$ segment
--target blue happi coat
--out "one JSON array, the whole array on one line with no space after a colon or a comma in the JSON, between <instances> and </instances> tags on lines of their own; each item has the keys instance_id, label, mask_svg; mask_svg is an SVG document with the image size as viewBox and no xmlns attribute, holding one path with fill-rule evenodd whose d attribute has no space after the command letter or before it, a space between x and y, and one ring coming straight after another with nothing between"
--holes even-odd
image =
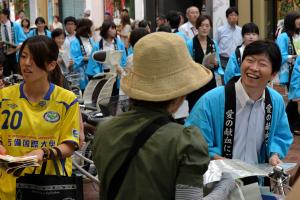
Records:
<instances>
[{"instance_id":1,"label":"blue happi coat","mask_svg":"<svg viewBox=\"0 0 300 200\"><path fill-rule=\"evenodd\" d=\"M215 154L222 156L223 138L224 113L225 107L225 90L223 85L208 92L198 100L190 114L184 126L189 126L194 125L198 127L206 140L208 144L209 154L212 158ZM270 132L269 133L269 139L267 152L268 158L272 152L277 152L282 160L286 156L291 145L293 141L293 137L289 127L287 116L285 110L285 105L282 96L272 88L268 88L270 93L270 97L272 102L273 108ZM261 153L259 156L259 163L265 163L265 153ZM260 152L265 152L265 146L264 144Z\"/></svg>"},{"instance_id":2,"label":"blue happi coat","mask_svg":"<svg viewBox=\"0 0 300 200\"><path fill-rule=\"evenodd\" d=\"M297 57L293 70L291 78L291 80L288 95L289 100L296 99L300 99L300 56L297 56Z\"/></svg>"},{"instance_id":3,"label":"blue happi coat","mask_svg":"<svg viewBox=\"0 0 300 200\"><path fill-rule=\"evenodd\" d=\"M287 33L284 32L279 35L276 41L277 45L279 46L282 58L281 69L280 67L279 78L280 84L286 85L288 83L289 73L288 57L289 55L289 44L292 44L289 42L291 42L289 37Z\"/></svg>"}]
</instances>

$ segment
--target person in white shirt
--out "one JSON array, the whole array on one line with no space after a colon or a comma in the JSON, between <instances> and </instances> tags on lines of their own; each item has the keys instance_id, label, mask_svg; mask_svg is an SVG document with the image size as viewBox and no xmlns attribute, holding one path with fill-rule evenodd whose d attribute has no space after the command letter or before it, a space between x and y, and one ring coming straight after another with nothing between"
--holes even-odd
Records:
<instances>
[{"instance_id":1,"label":"person in white shirt","mask_svg":"<svg viewBox=\"0 0 300 200\"><path fill-rule=\"evenodd\" d=\"M186 10L186 17L188 18L188 22L184 23L183 25L179 27L179 31L183 32L189 39L192 39L196 34L197 36L198 32L196 28L195 29L195 24L197 20L198 16L199 18L200 13L198 8L194 6L190 7Z\"/></svg>"},{"instance_id":2,"label":"person in white shirt","mask_svg":"<svg viewBox=\"0 0 300 200\"><path fill-rule=\"evenodd\" d=\"M69 16L64 19L64 24L66 36L65 39L63 46L63 48L65 51L65 53L67 53L70 60L69 61L70 65L73 65L74 63L72 59L71 60L70 51L70 43L76 38L75 33L76 35L75 29L76 31L76 18L72 16Z\"/></svg>"},{"instance_id":3,"label":"person in white shirt","mask_svg":"<svg viewBox=\"0 0 300 200\"><path fill-rule=\"evenodd\" d=\"M51 26L50 27L51 32L56 29L59 28L63 29L63 25L62 24L59 20L59 16L54 16L53 18L53 22Z\"/></svg>"},{"instance_id":4,"label":"person in white shirt","mask_svg":"<svg viewBox=\"0 0 300 200\"><path fill-rule=\"evenodd\" d=\"M215 40L217 42L220 49L220 54L221 64L224 70L226 66L228 61L231 54L235 52L236 47L242 44L243 40L241 32L241 27L237 25L238 21L238 17L239 13L238 14L238 9L234 7L231 7L226 10L226 13L227 23L217 29L217 32Z\"/></svg>"}]
</instances>

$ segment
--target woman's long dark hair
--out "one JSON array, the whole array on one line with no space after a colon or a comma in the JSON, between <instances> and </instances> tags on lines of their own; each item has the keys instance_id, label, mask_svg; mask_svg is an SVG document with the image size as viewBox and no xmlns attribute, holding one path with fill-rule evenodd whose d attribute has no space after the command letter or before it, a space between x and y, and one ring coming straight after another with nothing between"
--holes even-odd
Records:
<instances>
[{"instance_id":1,"label":"woman's long dark hair","mask_svg":"<svg viewBox=\"0 0 300 200\"><path fill-rule=\"evenodd\" d=\"M46 64L49 64L50 62L57 61L58 57L59 51L57 44L52 40L46 36L40 35L38 36L31 37L24 41L20 49L19 58L20 61L21 57L21 56L25 46L27 46L36 65L41 69L45 71L46 71ZM55 68L52 72L48 72L48 77L49 81L59 86L62 86L63 78L63 76L60 68L57 64Z\"/></svg>"}]
</instances>

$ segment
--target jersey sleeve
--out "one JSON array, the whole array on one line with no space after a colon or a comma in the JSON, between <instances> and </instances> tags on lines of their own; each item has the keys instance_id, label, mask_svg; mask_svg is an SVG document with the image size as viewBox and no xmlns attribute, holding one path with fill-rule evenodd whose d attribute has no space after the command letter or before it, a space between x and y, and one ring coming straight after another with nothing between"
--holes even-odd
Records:
<instances>
[{"instance_id":1,"label":"jersey sleeve","mask_svg":"<svg viewBox=\"0 0 300 200\"><path fill-rule=\"evenodd\" d=\"M176 181L176 185L184 185L201 188L203 185L203 175L206 171L208 167L209 162L208 149L207 145L205 141L196 127L188 127L183 129L183 133L181 134L177 144L177 154L179 165L178 173Z\"/></svg>"},{"instance_id":2,"label":"jersey sleeve","mask_svg":"<svg viewBox=\"0 0 300 200\"><path fill-rule=\"evenodd\" d=\"M80 111L77 98L73 101L68 105L66 107L67 110L63 119L61 129L59 140L58 142L59 144L67 142L70 143L74 144L75 149L77 149L79 146L80 125Z\"/></svg>"}]
</instances>

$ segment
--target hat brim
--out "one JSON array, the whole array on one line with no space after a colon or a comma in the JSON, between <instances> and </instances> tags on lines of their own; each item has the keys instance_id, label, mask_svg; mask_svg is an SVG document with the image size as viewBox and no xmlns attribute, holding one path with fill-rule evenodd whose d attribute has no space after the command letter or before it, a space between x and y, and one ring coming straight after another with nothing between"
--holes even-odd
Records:
<instances>
[{"instance_id":1,"label":"hat brim","mask_svg":"<svg viewBox=\"0 0 300 200\"><path fill-rule=\"evenodd\" d=\"M129 70L128 74L121 79L121 87L124 92L131 98L139 100L158 102L161 101L165 101L177 98L177 97L184 96L202 87L208 83L213 77L211 71L205 67L191 60L183 67L179 70L173 72L168 75L168 77L156 76L152 77L148 76L144 76L140 74L136 74L133 70Z\"/></svg>"}]
</instances>

